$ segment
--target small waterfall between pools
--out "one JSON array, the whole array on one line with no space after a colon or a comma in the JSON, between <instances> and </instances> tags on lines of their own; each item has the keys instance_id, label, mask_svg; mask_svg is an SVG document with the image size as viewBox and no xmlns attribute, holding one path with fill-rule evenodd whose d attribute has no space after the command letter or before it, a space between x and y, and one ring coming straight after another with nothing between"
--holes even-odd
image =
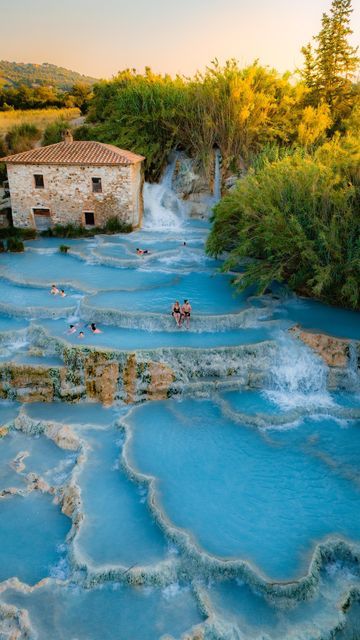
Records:
<instances>
[{"instance_id":1,"label":"small waterfall between pools","mask_svg":"<svg viewBox=\"0 0 360 640\"><path fill-rule=\"evenodd\" d=\"M221 197L221 154L219 149L216 149L214 153L214 179L213 196L214 204L220 201Z\"/></svg>"},{"instance_id":2,"label":"small waterfall between pools","mask_svg":"<svg viewBox=\"0 0 360 640\"><path fill-rule=\"evenodd\" d=\"M303 343L283 333L278 339L278 351L269 372L269 387L266 393L270 399L284 409L308 406L322 406L331 405L332 401L327 389L327 367L321 358L317 356Z\"/></svg>"},{"instance_id":3,"label":"small waterfall between pools","mask_svg":"<svg viewBox=\"0 0 360 640\"><path fill-rule=\"evenodd\" d=\"M171 161L166 168L160 182L158 183L151 183L145 182L144 187L144 214L143 229L153 231L160 230L176 230L181 228L185 218L186 212L186 203L178 197L172 188L172 181L175 169L177 157L176 152Z\"/></svg>"}]
</instances>

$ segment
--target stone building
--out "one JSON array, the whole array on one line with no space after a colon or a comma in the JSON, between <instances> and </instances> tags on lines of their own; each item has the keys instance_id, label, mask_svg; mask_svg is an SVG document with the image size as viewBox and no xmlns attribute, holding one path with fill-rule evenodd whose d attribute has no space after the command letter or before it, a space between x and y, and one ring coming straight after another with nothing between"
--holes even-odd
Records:
<instances>
[{"instance_id":1,"label":"stone building","mask_svg":"<svg viewBox=\"0 0 360 640\"><path fill-rule=\"evenodd\" d=\"M66 132L64 141L59 143L37 148L3 158L1 161L7 164L13 223L15 227L46 229L55 224L65 225L71 223L76 225L93 226L104 226L109 218L115 217L134 226L140 225L143 210L142 187L143 182L142 171L143 157L114 146L94 141L74 141L70 132Z\"/></svg>"}]
</instances>

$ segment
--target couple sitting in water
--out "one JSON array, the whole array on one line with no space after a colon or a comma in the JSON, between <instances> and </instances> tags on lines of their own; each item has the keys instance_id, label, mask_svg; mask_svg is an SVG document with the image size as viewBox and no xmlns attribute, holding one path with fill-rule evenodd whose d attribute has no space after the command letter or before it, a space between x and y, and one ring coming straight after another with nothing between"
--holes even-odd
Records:
<instances>
[{"instance_id":1,"label":"couple sitting in water","mask_svg":"<svg viewBox=\"0 0 360 640\"><path fill-rule=\"evenodd\" d=\"M53 295L60 295L60 297L65 297L66 295L64 289L58 289L56 285L54 283L51 287L50 293Z\"/></svg>"},{"instance_id":2,"label":"couple sitting in water","mask_svg":"<svg viewBox=\"0 0 360 640\"><path fill-rule=\"evenodd\" d=\"M95 323L91 323L89 326L90 329L93 334L99 334L103 332L99 329L98 329ZM77 332L77 329L79 325L76 325L70 324L68 329L67 334L73 334ZM78 336L81 339L83 339L85 335L83 330L80 330Z\"/></svg>"},{"instance_id":3,"label":"couple sitting in water","mask_svg":"<svg viewBox=\"0 0 360 640\"><path fill-rule=\"evenodd\" d=\"M188 300L185 298L183 305L180 306L179 301L175 301L172 307L172 314L178 327L181 327L182 323L186 323L187 330L190 325L190 320L192 308Z\"/></svg>"}]
</instances>

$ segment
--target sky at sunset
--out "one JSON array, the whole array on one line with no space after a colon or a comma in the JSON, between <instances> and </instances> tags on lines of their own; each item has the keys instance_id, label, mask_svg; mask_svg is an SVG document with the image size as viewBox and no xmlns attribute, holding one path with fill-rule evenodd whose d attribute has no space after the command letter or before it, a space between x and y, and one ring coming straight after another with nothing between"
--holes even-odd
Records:
<instances>
[{"instance_id":1,"label":"sky at sunset","mask_svg":"<svg viewBox=\"0 0 360 640\"><path fill-rule=\"evenodd\" d=\"M281 71L292 70L301 63L300 47L319 31L322 12L328 11L332 0L56 0L0 0L0 11L2 25L0 41L0 59L22 62L49 62L97 77L110 77L119 70L128 67L143 70L144 66L151 66L154 71L189 74L201 69L216 57L222 62L234 56L243 66L258 57L261 63L276 67ZM352 22L354 45L360 41L360 0L353 0L354 12Z\"/></svg>"}]
</instances>

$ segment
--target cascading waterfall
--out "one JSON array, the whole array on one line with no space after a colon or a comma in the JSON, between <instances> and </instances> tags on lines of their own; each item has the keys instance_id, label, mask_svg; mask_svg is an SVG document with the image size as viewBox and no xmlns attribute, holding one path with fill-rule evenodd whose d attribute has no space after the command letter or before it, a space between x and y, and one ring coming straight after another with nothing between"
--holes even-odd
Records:
<instances>
[{"instance_id":1,"label":"cascading waterfall","mask_svg":"<svg viewBox=\"0 0 360 640\"><path fill-rule=\"evenodd\" d=\"M154 230L169 230L180 229L183 223L186 213L186 205L175 193L172 189L172 181L176 165L177 156L176 152L168 165L159 183L144 183L144 206L145 214L144 218L143 229Z\"/></svg>"},{"instance_id":2,"label":"cascading waterfall","mask_svg":"<svg viewBox=\"0 0 360 640\"><path fill-rule=\"evenodd\" d=\"M278 339L278 353L269 371L269 387L267 394L271 400L283 408L292 408L317 405L322 406L331 404L332 400L326 389L327 381L327 368L324 362L305 345L299 341L287 335L281 335Z\"/></svg>"},{"instance_id":3,"label":"cascading waterfall","mask_svg":"<svg viewBox=\"0 0 360 640\"><path fill-rule=\"evenodd\" d=\"M215 149L214 156L214 181L213 194L214 204L220 201L221 197L221 179L222 181L221 172L221 154L219 149Z\"/></svg>"}]
</instances>

